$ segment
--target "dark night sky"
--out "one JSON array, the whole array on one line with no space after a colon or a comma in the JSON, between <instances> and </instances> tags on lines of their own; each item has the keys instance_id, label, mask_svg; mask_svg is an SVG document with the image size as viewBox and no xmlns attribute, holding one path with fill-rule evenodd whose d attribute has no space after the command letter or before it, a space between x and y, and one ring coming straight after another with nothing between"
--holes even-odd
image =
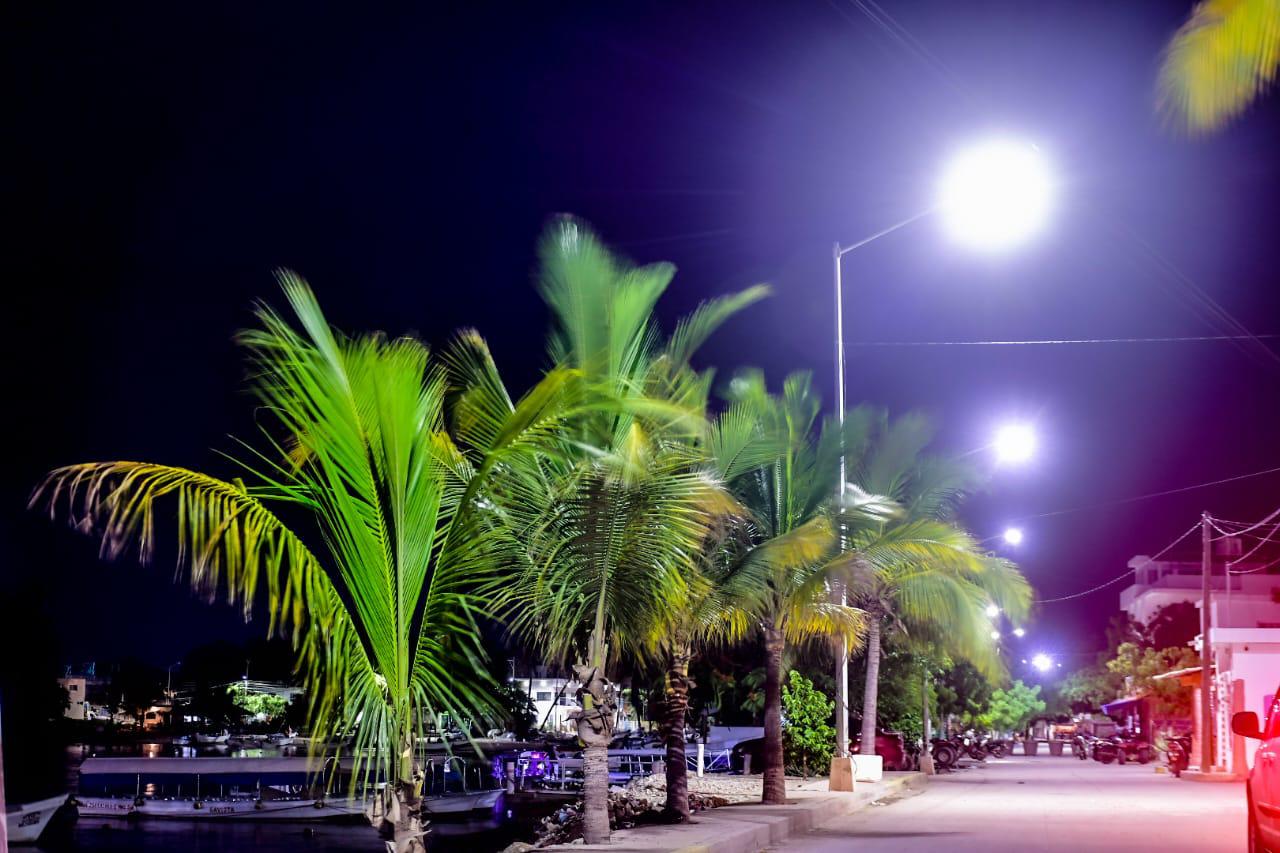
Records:
<instances>
[{"instance_id":1,"label":"dark night sky","mask_svg":"<svg viewBox=\"0 0 1280 853\"><path fill-rule=\"evenodd\" d=\"M476 5L452 12L247 4L13 4L6 10L8 259L9 448L0 510L0 619L40 618L62 661L138 656L163 665L210 638L253 636L228 607L208 607L171 583L167 568L99 564L91 544L23 509L30 486L53 465L103 458L149 459L231 473L212 451L253 430L239 354L229 340L256 298L276 298L271 269L289 265L311 279L333 321L349 330L415 331L437 344L463 324L486 334L511 385L524 386L542 366L546 315L530 284L535 238L549 215L564 210L590 219L614 245L641 261L673 260L681 270L662 310L669 319L710 294L769 280L777 295L738 320L703 352L708 365L761 365L776 381L793 368L812 369L821 388L831 388L830 243L861 237L929 205L938 164L957 143L997 130L1034 138L1055 161L1064 182L1053 224L1033 246L997 260L963 255L925 221L846 258L849 342L1223 334L1226 330L1171 272L1174 268L1256 333L1280 332L1272 271L1280 196L1276 96L1217 138L1192 142L1163 132L1151 109L1159 48L1191 6L1188 2L881 2L910 37L876 26L849 1L772 3ZM974 448L1006 416L1036 417L1044 446L1035 466L1001 476L966 515L976 533L991 536L1014 518L1094 505L1280 465L1274 430L1280 361L1226 342L1029 349L851 348L849 397L932 412L950 449ZM1255 518L1275 507L1279 475L1228 486L1029 521L1020 562L1043 597L1067 594L1117 575L1133 553L1153 553L1208 509L1227 518ZM1027 641L1038 649L1079 653L1097 647L1120 586L1076 602L1043 607Z\"/></svg>"}]
</instances>

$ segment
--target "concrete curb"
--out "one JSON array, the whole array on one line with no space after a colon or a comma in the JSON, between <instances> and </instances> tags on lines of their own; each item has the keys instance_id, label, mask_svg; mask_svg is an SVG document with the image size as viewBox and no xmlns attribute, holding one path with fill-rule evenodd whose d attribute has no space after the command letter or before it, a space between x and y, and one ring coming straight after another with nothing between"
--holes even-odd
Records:
<instances>
[{"instance_id":1,"label":"concrete curb","mask_svg":"<svg viewBox=\"0 0 1280 853\"><path fill-rule=\"evenodd\" d=\"M797 791L786 806L736 804L699 813L689 824L664 826L647 826L614 832L610 845L563 845L544 849L564 853L588 850L628 853L632 851L647 853L755 853L789 838L814 829L829 821L859 810L874 801L926 786L927 777L922 772L888 775L880 783L860 783L852 793Z\"/></svg>"}]
</instances>

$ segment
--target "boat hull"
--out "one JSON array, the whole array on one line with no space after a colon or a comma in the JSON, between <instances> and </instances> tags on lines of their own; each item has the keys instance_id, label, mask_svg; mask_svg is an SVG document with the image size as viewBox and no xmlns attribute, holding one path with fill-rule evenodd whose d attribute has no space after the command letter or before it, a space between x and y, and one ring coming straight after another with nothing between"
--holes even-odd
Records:
<instances>
[{"instance_id":1,"label":"boat hull","mask_svg":"<svg viewBox=\"0 0 1280 853\"><path fill-rule=\"evenodd\" d=\"M422 801L422 809L425 814L454 814L493 809L502 793L500 789L472 793L456 794L434 797L425 797Z\"/></svg>"},{"instance_id":2,"label":"boat hull","mask_svg":"<svg viewBox=\"0 0 1280 853\"><path fill-rule=\"evenodd\" d=\"M349 819L363 814L362 802L351 798L337 798L320 801L310 800L202 800L198 809L194 800L142 800L140 805L132 799L88 796L75 800L80 817L226 821L328 821Z\"/></svg>"},{"instance_id":3,"label":"boat hull","mask_svg":"<svg viewBox=\"0 0 1280 853\"><path fill-rule=\"evenodd\" d=\"M24 844L35 844L39 839L56 813L67 801L66 795L19 806L15 811L6 811L5 817L8 842L13 845Z\"/></svg>"}]
</instances>

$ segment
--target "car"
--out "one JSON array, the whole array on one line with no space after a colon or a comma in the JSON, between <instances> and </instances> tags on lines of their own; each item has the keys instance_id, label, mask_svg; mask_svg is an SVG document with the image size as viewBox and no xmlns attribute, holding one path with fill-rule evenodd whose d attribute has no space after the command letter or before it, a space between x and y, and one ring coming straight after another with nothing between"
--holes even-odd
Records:
<instances>
[{"instance_id":1,"label":"car","mask_svg":"<svg viewBox=\"0 0 1280 853\"><path fill-rule=\"evenodd\" d=\"M1232 719L1232 730L1235 734L1262 741L1257 750L1246 787L1248 814L1248 848L1251 853L1270 850L1280 851L1280 688L1278 688L1266 717L1265 726L1260 725L1258 715L1251 711L1237 712Z\"/></svg>"}]
</instances>

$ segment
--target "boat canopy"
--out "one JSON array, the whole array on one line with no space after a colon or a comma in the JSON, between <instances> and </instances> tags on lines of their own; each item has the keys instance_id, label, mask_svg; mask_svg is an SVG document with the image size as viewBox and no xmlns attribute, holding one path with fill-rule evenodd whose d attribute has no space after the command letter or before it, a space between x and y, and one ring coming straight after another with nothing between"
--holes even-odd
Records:
<instances>
[{"instance_id":1,"label":"boat canopy","mask_svg":"<svg viewBox=\"0 0 1280 853\"><path fill-rule=\"evenodd\" d=\"M321 770L321 764L302 757L268 758L167 758L109 757L85 759L79 769L82 781L105 783L140 777L159 780L165 777L200 777L211 782L246 783L262 782L268 784L299 783Z\"/></svg>"}]
</instances>

